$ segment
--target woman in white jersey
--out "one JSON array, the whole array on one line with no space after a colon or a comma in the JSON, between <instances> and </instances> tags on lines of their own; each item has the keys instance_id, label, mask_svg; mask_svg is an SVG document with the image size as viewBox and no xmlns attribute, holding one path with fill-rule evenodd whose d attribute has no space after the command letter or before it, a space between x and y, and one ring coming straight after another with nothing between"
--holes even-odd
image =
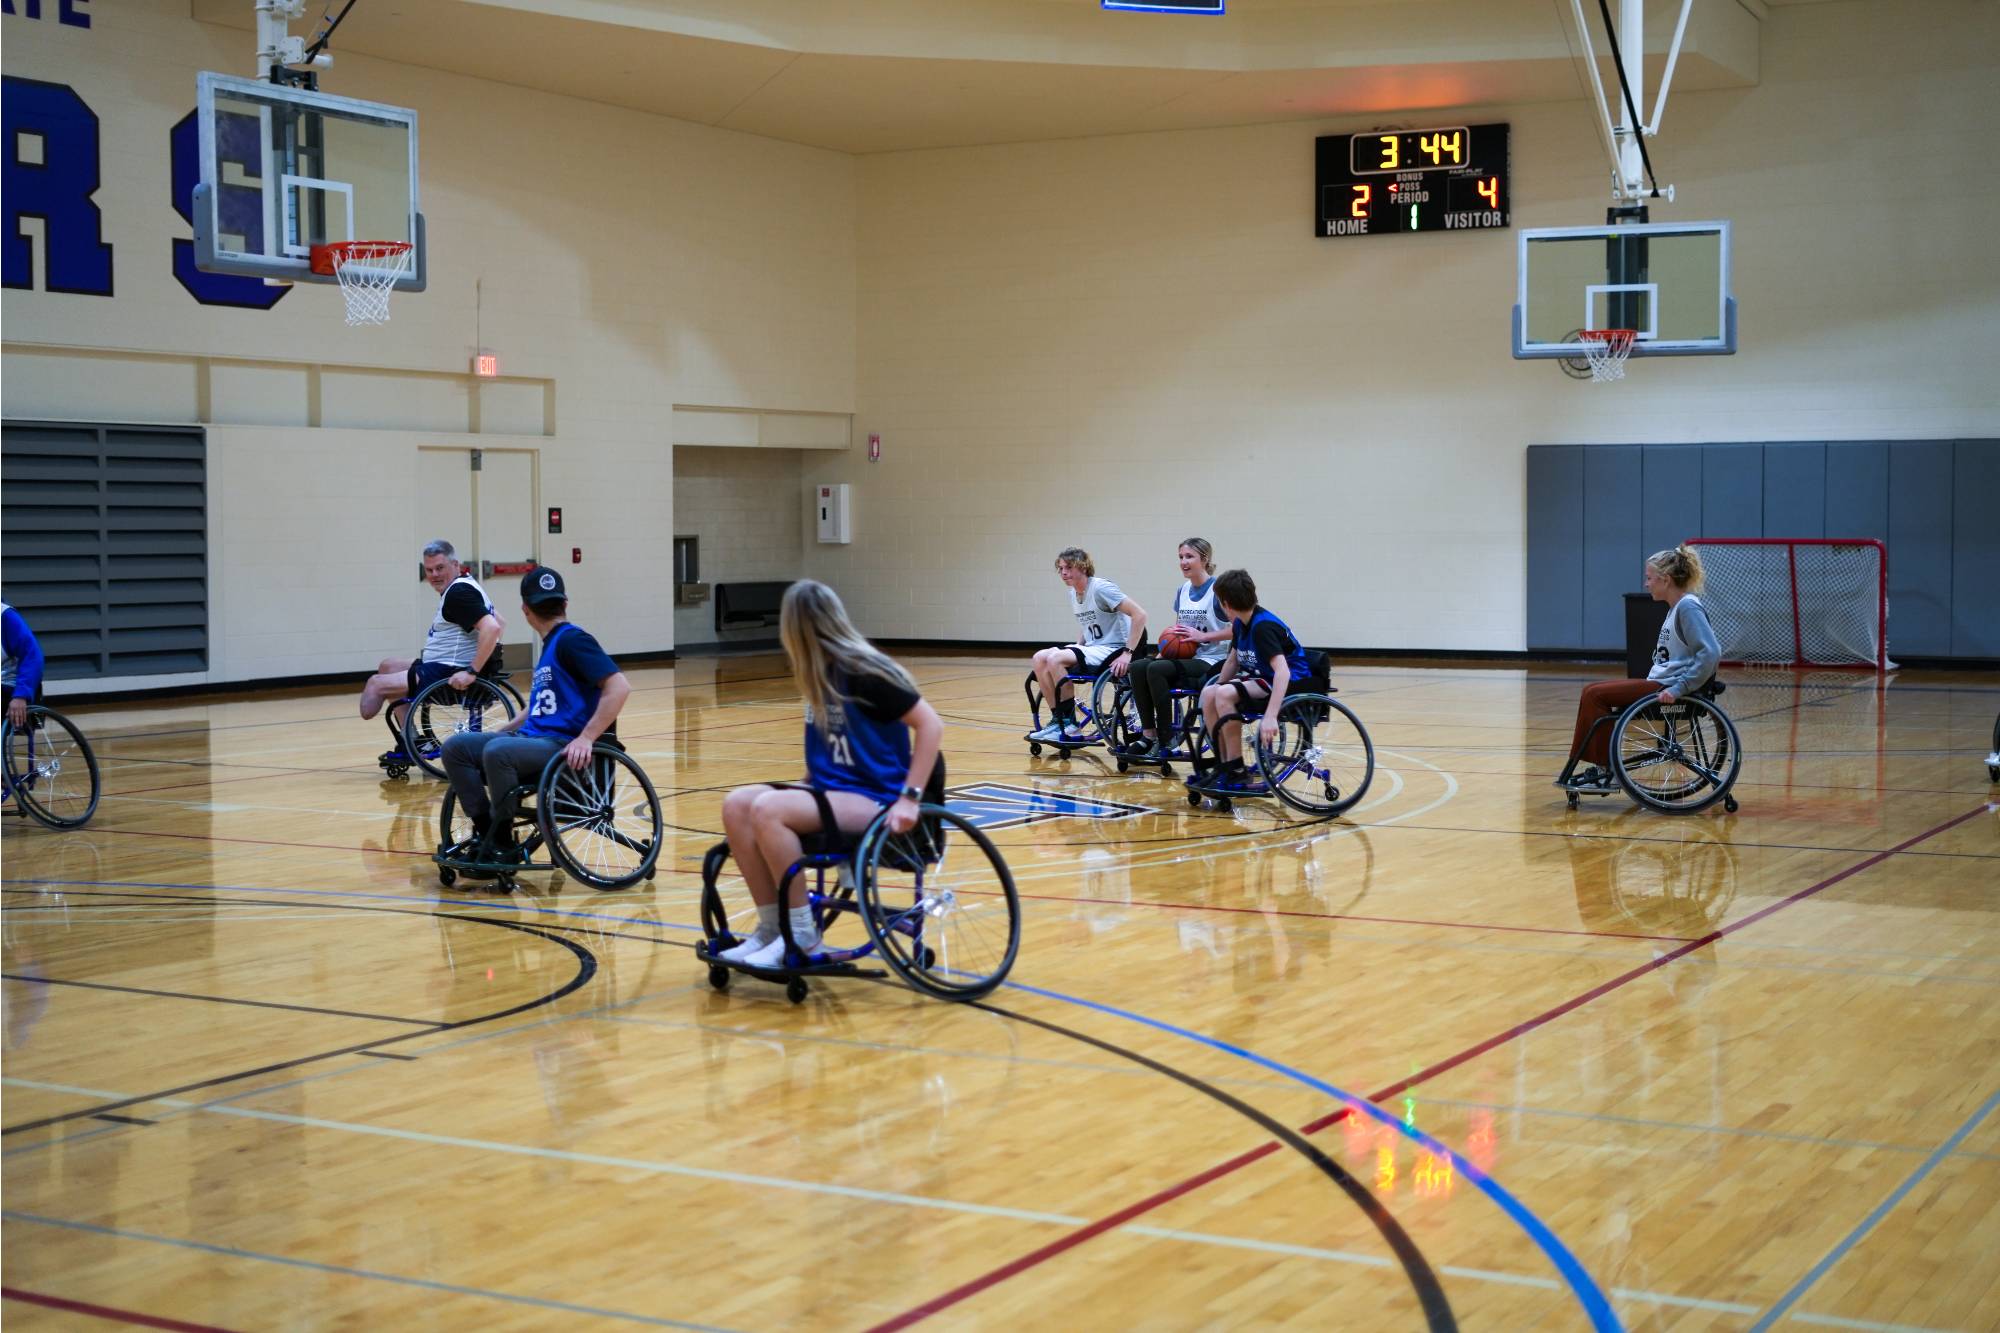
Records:
<instances>
[{"instance_id":1,"label":"woman in white jersey","mask_svg":"<svg viewBox=\"0 0 2000 1333\"><path fill-rule=\"evenodd\" d=\"M1131 672L1134 699L1142 722L1143 742L1127 757L1144 762L1161 758L1162 740L1172 729L1172 690L1197 687L1214 671L1229 652L1232 622L1215 600L1212 544L1200 537L1192 537L1180 543L1176 556L1185 581L1174 597L1174 623L1199 645L1192 657L1176 660L1160 656L1145 657Z\"/></svg>"},{"instance_id":2,"label":"woman in white jersey","mask_svg":"<svg viewBox=\"0 0 2000 1333\"><path fill-rule=\"evenodd\" d=\"M1065 678L1070 675L1094 677L1107 668L1120 677L1129 669L1132 657L1131 644L1144 634L1147 613L1113 582L1096 576L1094 563L1086 551L1071 546L1058 554L1054 566L1068 593L1065 600L1079 627L1078 642L1042 650L1034 654L1032 670L1044 698L1051 701L1054 718L1048 725L1029 734L1028 740L1064 743L1084 740L1084 733L1075 723L1073 689Z\"/></svg>"},{"instance_id":3,"label":"woman in white jersey","mask_svg":"<svg viewBox=\"0 0 2000 1333\"><path fill-rule=\"evenodd\" d=\"M1644 564L1644 584L1654 600L1666 602L1669 608L1656 645L1654 663L1647 678L1597 682L1584 688L1579 703L1569 760L1591 764L1566 785L1589 793L1617 789L1608 772L1610 727L1591 728L1599 718L1614 717L1635 701L1652 696L1667 704L1709 682L1720 659L1719 644L1698 595L1704 576L1699 554L1685 545L1655 553Z\"/></svg>"}]
</instances>

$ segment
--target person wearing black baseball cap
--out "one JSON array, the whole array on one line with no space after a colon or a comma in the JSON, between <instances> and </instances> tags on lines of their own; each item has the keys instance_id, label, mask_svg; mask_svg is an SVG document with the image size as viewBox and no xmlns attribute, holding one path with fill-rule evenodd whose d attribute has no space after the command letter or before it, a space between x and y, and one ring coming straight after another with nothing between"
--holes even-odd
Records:
<instances>
[{"instance_id":1,"label":"person wearing black baseball cap","mask_svg":"<svg viewBox=\"0 0 2000 1333\"><path fill-rule=\"evenodd\" d=\"M629 681L592 635L567 620L568 595L559 572L537 565L522 576L520 587L523 615L542 642L525 710L494 730L456 733L445 742L442 756L446 773L476 831L466 853L471 854L491 832L494 859L502 862L521 856L511 839L511 810L502 807L514 787L535 779L557 752L577 771L588 765L596 741L615 737L615 720L630 692Z\"/></svg>"}]
</instances>

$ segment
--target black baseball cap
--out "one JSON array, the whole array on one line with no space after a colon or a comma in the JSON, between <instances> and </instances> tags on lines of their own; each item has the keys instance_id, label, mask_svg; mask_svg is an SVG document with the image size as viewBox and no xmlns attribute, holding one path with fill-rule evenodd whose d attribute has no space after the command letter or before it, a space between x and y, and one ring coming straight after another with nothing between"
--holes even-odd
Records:
<instances>
[{"instance_id":1,"label":"black baseball cap","mask_svg":"<svg viewBox=\"0 0 2000 1333\"><path fill-rule=\"evenodd\" d=\"M560 574L553 569L542 566L534 566L522 578L520 584L520 596L523 603L532 606L552 601L567 600L566 591Z\"/></svg>"}]
</instances>

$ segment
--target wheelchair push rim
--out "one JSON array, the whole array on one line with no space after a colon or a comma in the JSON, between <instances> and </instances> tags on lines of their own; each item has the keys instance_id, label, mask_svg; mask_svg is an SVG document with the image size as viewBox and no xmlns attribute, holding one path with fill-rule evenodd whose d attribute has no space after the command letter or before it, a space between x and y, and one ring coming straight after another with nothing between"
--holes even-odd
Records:
<instances>
[{"instance_id":1,"label":"wheelchair push rim","mask_svg":"<svg viewBox=\"0 0 2000 1333\"><path fill-rule=\"evenodd\" d=\"M1334 817L1356 806L1372 783L1375 765L1372 740L1356 715L1345 705L1323 694L1289 695L1280 706L1276 738L1268 748L1261 739L1259 718L1244 720L1245 740L1255 747L1258 768L1273 794L1291 808L1319 817Z\"/></svg>"},{"instance_id":2,"label":"wheelchair push rim","mask_svg":"<svg viewBox=\"0 0 2000 1333\"><path fill-rule=\"evenodd\" d=\"M74 724L61 714L40 705L29 704L27 726L19 729L5 723L4 767L6 792L26 814L51 829L79 828L94 815L101 793L99 768L91 746Z\"/></svg>"},{"instance_id":3,"label":"wheelchair push rim","mask_svg":"<svg viewBox=\"0 0 2000 1333\"><path fill-rule=\"evenodd\" d=\"M448 677L429 684L412 699L404 715L402 731L403 754L433 778L445 778L441 754L443 743L456 733L490 731L498 722L513 718L521 702L510 688L485 677L479 677L463 692L451 687ZM497 708L502 716L493 716Z\"/></svg>"},{"instance_id":4,"label":"wheelchair push rim","mask_svg":"<svg viewBox=\"0 0 2000 1333\"><path fill-rule=\"evenodd\" d=\"M1700 696L1687 696L1662 706L1652 696L1636 701L1621 714L1614 730L1610 756L1613 776L1634 802L1663 813L1691 815L1727 798L1739 775L1742 761L1740 737L1731 718Z\"/></svg>"},{"instance_id":5,"label":"wheelchair push rim","mask_svg":"<svg viewBox=\"0 0 2000 1333\"><path fill-rule=\"evenodd\" d=\"M584 769L571 769L559 752L543 770L537 794L537 811L543 835L557 866L586 883L601 889L625 888L653 875L662 843L665 818L648 776L619 748L598 744Z\"/></svg>"},{"instance_id":6,"label":"wheelchair push rim","mask_svg":"<svg viewBox=\"0 0 2000 1333\"><path fill-rule=\"evenodd\" d=\"M889 832L886 811L867 828L858 847L860 915L882 959L913 988L939 998L962 1001L980 998L1002 984L1017 955L1020 941L1020 903L1009 868L986 835L964 818L942 806L922 805L918 824L905 835Z\"/></svg>"}]
</instances>

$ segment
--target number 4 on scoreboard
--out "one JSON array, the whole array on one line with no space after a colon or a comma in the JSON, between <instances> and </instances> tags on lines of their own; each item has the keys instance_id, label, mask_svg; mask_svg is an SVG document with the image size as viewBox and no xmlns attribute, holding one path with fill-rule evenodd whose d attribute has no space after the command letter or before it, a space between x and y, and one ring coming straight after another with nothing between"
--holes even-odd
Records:
<instances>
[{"instance_id":1,"label":"number 4 on scoreboard","mask_svg":"<svg viewBox=\"0 0 2000 1333\"><path fill-rule=\"evenodd\" d=\"M1498 200L1499 177L1495 176L1476 181L1476 188L1477 192L1491 210L1498 211L1500 207Z\"/></svg>"},{"instance_id":2,"label":"number 4 on scoreboard","mask_svg":"<svg viewBox=\"0 0 2000 1333\"><path fill-rule=\"evenodd\" d=\"M1465 131L1461 129L1450 129L1422 135L1419 142L1419 150L1427 156L1431 165L1465 166Z\"/></svg>"}]
</instances>

